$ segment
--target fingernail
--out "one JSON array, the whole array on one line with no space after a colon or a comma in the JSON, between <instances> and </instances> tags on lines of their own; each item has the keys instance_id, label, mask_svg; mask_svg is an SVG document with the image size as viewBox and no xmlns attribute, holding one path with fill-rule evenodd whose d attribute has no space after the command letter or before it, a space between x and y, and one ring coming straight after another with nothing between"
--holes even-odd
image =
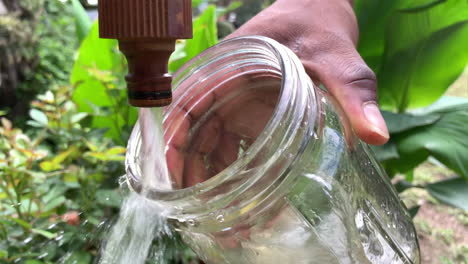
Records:
<instances>
[{"instance_id":1,"label":"fingernail","mask_svg":"<svg viewBox=\"0 0 468 264\"><path fill-rule=\"evenodd\" d=\"M374 102L368 102L363 104L363 109L365 116L368 121L372 126L372 130L383 137L387 138L388 140L389 136L388 129L387 130L386 124L382 116L377 104Z\"/></svg>"}]
</instances>

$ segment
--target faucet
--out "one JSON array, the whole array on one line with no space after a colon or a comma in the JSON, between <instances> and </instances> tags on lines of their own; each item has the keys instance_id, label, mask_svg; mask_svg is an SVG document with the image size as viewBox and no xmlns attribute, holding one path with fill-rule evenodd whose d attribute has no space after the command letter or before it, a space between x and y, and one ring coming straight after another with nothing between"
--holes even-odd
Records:
<instances>
[{"instance_id":1,"label":"faucet","mask_svg":"<svg viewBox=\"0 0 468 264\"><path fill-rule=\"evenodd\" d=\"M98 8L99 12L99 29L101 38L117 39L120 51L125 55L128 63L128 73L126 77L128 100L131 105L138 107L160 107L170 104L172 100L171 84L172 78L168 72L168 63L170 55L174 52L176 40L192 38L192 15L191 0L99 0Z\"/></svg>"}]
</instances>

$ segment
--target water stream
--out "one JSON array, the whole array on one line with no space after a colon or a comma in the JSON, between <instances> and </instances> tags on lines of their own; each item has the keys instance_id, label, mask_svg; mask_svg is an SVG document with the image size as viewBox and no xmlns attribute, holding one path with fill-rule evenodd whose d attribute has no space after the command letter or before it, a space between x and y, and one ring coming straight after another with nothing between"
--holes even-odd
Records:
<instances>
[{"instance_id":1,"label":"water stream","mask_svg":"<svg viewBox=\"0 0 468 264\"><path fill-rule=\"evenodd\" d=\"M163 135L162 120L162 108L156 108L152 109L140 109L140 125L142 141L141 157L142 177L142 190L140 195L132 191L123 203L120 212L119 218L110 231L109 235L102 248L100 264L143 264L147 259L154 240L160 240L164 237L172 237L171 231L165 220L164 213L164 208L160 205L145 198L145 194L150 189L171 190L172 186L168 171L164 152L165 146ZM151 255L152 263L164 263L164 244L161 243L158 249L157 247Z\"/></svg>"}]
</instances>

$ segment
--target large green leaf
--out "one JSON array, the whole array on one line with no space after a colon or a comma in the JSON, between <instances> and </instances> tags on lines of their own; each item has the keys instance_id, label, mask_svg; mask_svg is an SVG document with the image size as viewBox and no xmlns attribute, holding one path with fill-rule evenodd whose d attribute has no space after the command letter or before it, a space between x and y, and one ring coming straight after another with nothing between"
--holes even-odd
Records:
<instances>
[{"instance_id":1,"label":"large green leaf","mask_svg":"<svg viewBox=\"0 0 468 264\"><path fill-rule=\"evenodd\" d=\"M468 103L463 105L458 104L451 107L440 108L436 111L427 114L440 114L440 119L431 125L415 128L397 135L392 139L396 142L400 159L390 162L390 166L402 172L405 172L413 168L430 156L434 157L445 165L458 173L468 179L468 129L466 129L468 122Z\"/></svg>"},{"instance_id":2,"label":"large green leaf","mask_svg":"<svg viewBox=\"0 0 468 264\"><path fill-rule=\"evenodd\" d=\"M380 85L379 90L380 94L380 102L385 108L396 109L401 112L405 110L409 107L421 107L426 106L432 103L442 96L448 88L458 77L462 73L468 62L468 49L461 43L468 43L468 20L465 22L461 22L438 31L426 38L421 40L406 48L387 56L378 75Z\"/></svg>"},{"instance_id":3,"label":"large green leaf","mask_svg":"<svg viewBox=\"0 0 468 264\"><path fill-rule=\"evenodd\" d=\"M398 11L405 12L417 10L421 11L427 8L443 2L443 0L394 0L390 1L386 0L354 0L355 12L358 19L360 34L359 44L358 49L360 54L374 71L378 71L384 53L385 45L385 29L387 26L389 19Z\"/></svg>"},{"instance_id":4,"label":"large green leaf","mask_svg":"<svg viewBox=\"0 0 468 264\"><path fill-rule=\"evenodd\" d=\"M193 39L186 40L184 45L177 45L177 49L174 54L171 58L169 66L170 71L174 72L178 69L189 60L197 55L201 52L210 47L217 44L218 40L217 36L216 17L216 7L213 5L209 5L199 17L194 20L193 25ZM180 56L181 54L185 54L185 56Z\"/></svg>"},{"instance_id":5,"label":"large green leaf","mask_svg":"<svg viewBox=\"0 0 468 264\"><path fill-rule=\"evenodd\" d=\"M99 32L98 23L95 22L89 34L80 46L78 53L78 58L74 65L71 77L71 81L75 88L73 95L73 100L78 106L80 112L84 112L92 114L92 128L108 128L107 136L121 143L123 142L122 131L122 127L131 125L136 119L136 109L120 101L125 101L126 94L123 82L117 87L105 83L115 79L122 79L126 72L126 68L123 55L117 50L117 40L103 39L99 38Z\"/></svg>"},{"instance_id":6,"label":"large green leaf","mask_svg":"<svg viewBox=\"0 0 468 264\"><path fill-rule=\"evenodd\" d=\"M449 179L441 181L436 183L430 184L426 187L430 194L439 200L450 205L461 208L461 209L468 210L468 180L461 178L452 178L454 179Z\"/></svg>"},{"instance_id":7,"label":"large green leaf","mask_svg":"<svg viewBox=\"0 0 468 264\"><path fill-rule=\"evenodd\" d=\"M421 107L426 106L434 102L446 91L449 86L461 73L468 63L468 50L464 44L468 42L468 2L464 0L454 0L434 3L428 3L425 8L418 6L412 9L402 9L395 11L387 21L385 33L384 56L377 71L380 87L380 102L384 107L402 112L409 107Z\"/></svg>"},{"instance_id":8,"label":"large green leaf","mask_svg":"<svg viewBox=\"0 0 468 264\"><path fill-rule=\"evenodd\" d=\"M399 156L396 144L391 140L384 145L378 146L373 146L375 145L370 146L377 158L380 162L387 161L385 160L397 159L400 157Z\"/></svg>"},{"instance_id":9,"label":"large green leaf","mask_svg":"<svg viewBox=\"0 0 468 264\"><path fill-rule=\"evenodd\" d=\"M78 58L74 64L71 76L71 83L76 87L73 94L73 99L78 105L80 112L84 112L93 113L92 107L87 103L90 102L97 106L110 106L111 104L110 98L107 95L106 90L103 84L89 73L89 69L95 67L101 70L112 70L115 65L119 62L120 57L117 50L117 41L115 40L103 39L99 38L99 32L98 23L95 22L89 34L82 43L78 51Z\"/></svg>"},{"instance_id":10,"label":"large green leaf","mask_svg":"<svg viewBox=\"0 0 468 264\"><path fill-rule=\"evenodd\" d=\"M420 127L432 124L440 119L440 114L433 114L417 115L407 114L409 113L402 114L394 113L386 111L382 111L382 114L387 124L388 129L390 134L400 133L413 128Z\"/></svg>"}]
</instances>

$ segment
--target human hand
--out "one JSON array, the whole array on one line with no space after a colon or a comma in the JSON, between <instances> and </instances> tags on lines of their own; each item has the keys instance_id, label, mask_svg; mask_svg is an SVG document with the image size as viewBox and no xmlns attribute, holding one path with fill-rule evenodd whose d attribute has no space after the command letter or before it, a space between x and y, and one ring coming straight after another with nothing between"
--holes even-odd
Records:
<instances>
[{"instance_id":1,"label":"human hand","mask_svg":"<svg viewBox=\"0 0 468 264\"><path fill-rule=\"evenodd\" d=\"M236 37L244 35L260 35L272 38L287 46L299 56L307 72L316 84L322 83L332 95L336 98L349 120L358 137L369 144L381 145L387 142L389 138L388 130L377 105L377 83L375 75L365 63L357 51L356 46L358 39L358 27L351 0L277 0L274 4L260 13L228 37Z\"/></svg>"},{"instance_id":2,"label":"human hand","mask_svg":"<svg viewBox=\"0 0 468 264\"><path fill-rule=\"evenodd\" d=\"M376 102L376 82L374 73L369 69L356 50L358 34L357 24L351 4L345 0L277 0L273 5L262 12L229 37L235 37L243 35L263 35L274 39L287 46L295 52L302 61L308 73L316 83L322 83L337 100L348 117L354 130L359 137L370 144L383 144L389 139L387 129ZM281 79L260 76L255 78L237 79L237 83L225 84L215 90L203 91L187 102L183 100L172 104L172 110L165 123L166 137L169 146L166 154L169 170L179 187L188 187L204 181L217 174L236 160L240 151L246 150L266 125L275 107L281 85ZM174 98L181 98L187 87L178 87L174 92ZM257 89L238 89L238 95L236 89L247 85L255 85ZM220 101L224 101L219 108L213 106ZM215 112L205 118L210 110Z\"/></svg>"}]
</instances>

